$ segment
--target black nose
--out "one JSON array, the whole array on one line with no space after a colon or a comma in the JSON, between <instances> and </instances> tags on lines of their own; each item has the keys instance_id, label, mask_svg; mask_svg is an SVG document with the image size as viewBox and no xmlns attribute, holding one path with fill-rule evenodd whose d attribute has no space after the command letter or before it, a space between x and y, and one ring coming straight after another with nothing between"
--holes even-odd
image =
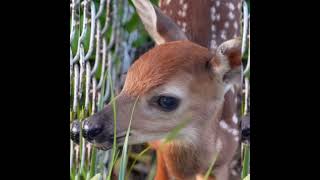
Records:
<instances>
[{"instance_id":1,"label":"black nose","mask_svg":"<svg viewBox=\"0 0 320 180\"><path fill-rule=\"evenodd\" d=\"M83 129L82 131L83 137L89 141L91 141L100 134L103 130L103 125L101 124L94 123L90 123L90 121L89 120L85 120L83 123Z\"/></svg>"}]
</instances>

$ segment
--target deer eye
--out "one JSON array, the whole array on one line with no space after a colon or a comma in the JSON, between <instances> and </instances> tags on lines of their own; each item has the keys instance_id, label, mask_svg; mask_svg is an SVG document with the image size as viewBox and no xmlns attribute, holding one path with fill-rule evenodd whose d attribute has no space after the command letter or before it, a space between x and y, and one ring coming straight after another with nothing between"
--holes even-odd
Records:
<instances>
[{"instance_id":1,"label":"deer eye","mask_svg":"<svg viewBox=\"0 0 320 180\"><path fill-rule=\"evenodd\" d=\"M167 112L175 110L178 107L179 103L179 99L175 98L176 97L164 96L159 96L157 102L158 105L162 110Z\"/></svg>"}]
</instances>

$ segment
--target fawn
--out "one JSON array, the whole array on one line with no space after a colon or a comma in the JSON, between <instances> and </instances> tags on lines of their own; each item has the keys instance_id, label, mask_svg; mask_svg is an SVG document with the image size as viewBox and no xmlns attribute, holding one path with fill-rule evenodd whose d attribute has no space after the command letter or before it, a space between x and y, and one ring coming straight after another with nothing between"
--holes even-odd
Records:
<instances>
[{"instance_id":1,"label":"fawn","mask_svg":"<svg viewBox=\"0 0 320 180\"><path fill-rule=\"evenodd\" d=\"M135 144L148 142L157 150L157 165L156 180L173 179L187 180L192 179L202 179L213 160L214 155L218 154L214 166L214 178L218 180L229 180L230 169L229 167L238 147L240 137L239 130L239 124L236 111L237 103L236 94L241 84L241 51L240 30L241 0L160 0L159 4L160 8L156 7L148 0L132 0L132 1L145 28L157 45L137 59L128 70L123 89L115 98L115 103L117 115L117 134L113 134L114 130L112 105L108 104L104 109L85 120L83 124L83 130L85 138L99 148L104 150L111 149L113 138L117 138L117 143L123 143L130 119L133 105L136 101L129 138L129 144ZM191 120L179 131L175 138L167 143L162 144L163 140L169 132L186 119Z\"/></svg>"}]
</instances>

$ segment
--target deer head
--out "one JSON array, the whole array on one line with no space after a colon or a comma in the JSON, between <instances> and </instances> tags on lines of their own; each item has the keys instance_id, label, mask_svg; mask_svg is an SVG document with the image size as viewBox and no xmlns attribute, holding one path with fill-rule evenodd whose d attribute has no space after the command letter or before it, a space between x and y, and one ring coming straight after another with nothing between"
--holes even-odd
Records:
<instances>
[{"instance_id":1,"label":"deer head","mask_svg":"<svg viewBox=\"0 0 320 180\"><path fill-rule=\"evenodd\" d=\"M117 134L113 134L114 123L113 116L112 103L108 104L104 109L85 120L83 128L85 137L91 142L102 149L106 150L110 148L113 142L113 138L117 138L117 142L121 144L124 140L124 136L127 130L132 111L133 111L130 135L129 138L129 144L145 143L149 141L162 139L174 128L187 119L191 120L178 134L175 141L194 143L198 141L202 133L209 127L215 127L218 122L216 118L223 104L224 99L224 94L235 76L240 73L241 57L240 51L241 47L239 39L228 40L220 45L215 49L208 49L189 41L183 31L167 16L149 2L144 0L132 0L146 29L157 45L139 58L128 70L126 80L122 91L115 99L116 122ZM131 109L136 102L135 109Z\"/></svg>"}]
</instances>

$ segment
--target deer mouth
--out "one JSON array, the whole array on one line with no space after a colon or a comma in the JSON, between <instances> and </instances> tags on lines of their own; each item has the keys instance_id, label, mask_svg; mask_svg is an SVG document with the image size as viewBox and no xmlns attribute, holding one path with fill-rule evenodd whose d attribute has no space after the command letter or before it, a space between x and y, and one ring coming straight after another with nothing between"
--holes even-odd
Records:
<instances>
[{"instance_id":1,"label":"deer mouth","mask_svg":"<svg viewBox=\"0 0 320 180\"><path fill-rule=\"evenodd\" d=\"M110 150L113 146L114 140L115 137L116 138L116 144L119 145L123 145L126 137L126 132L121 132L123 133L119 133L116 137L113 136L115 135L111 135L110 138L101 143L96 141L92 143L97 149L105 151ZM131 133L129 133L129 138L131 135Z\"/></svg>"},{"instance_id":2,"label":"deer mouth","mask_svg":"<svg viewBox=\"0 0 320 180\"><path fill-rule=\"evenodd\" d=\"M93 144L95 148L99 150L106 151L112 148L112 144L110 143L95 143Z\"/></svg>"}]
</instances>

